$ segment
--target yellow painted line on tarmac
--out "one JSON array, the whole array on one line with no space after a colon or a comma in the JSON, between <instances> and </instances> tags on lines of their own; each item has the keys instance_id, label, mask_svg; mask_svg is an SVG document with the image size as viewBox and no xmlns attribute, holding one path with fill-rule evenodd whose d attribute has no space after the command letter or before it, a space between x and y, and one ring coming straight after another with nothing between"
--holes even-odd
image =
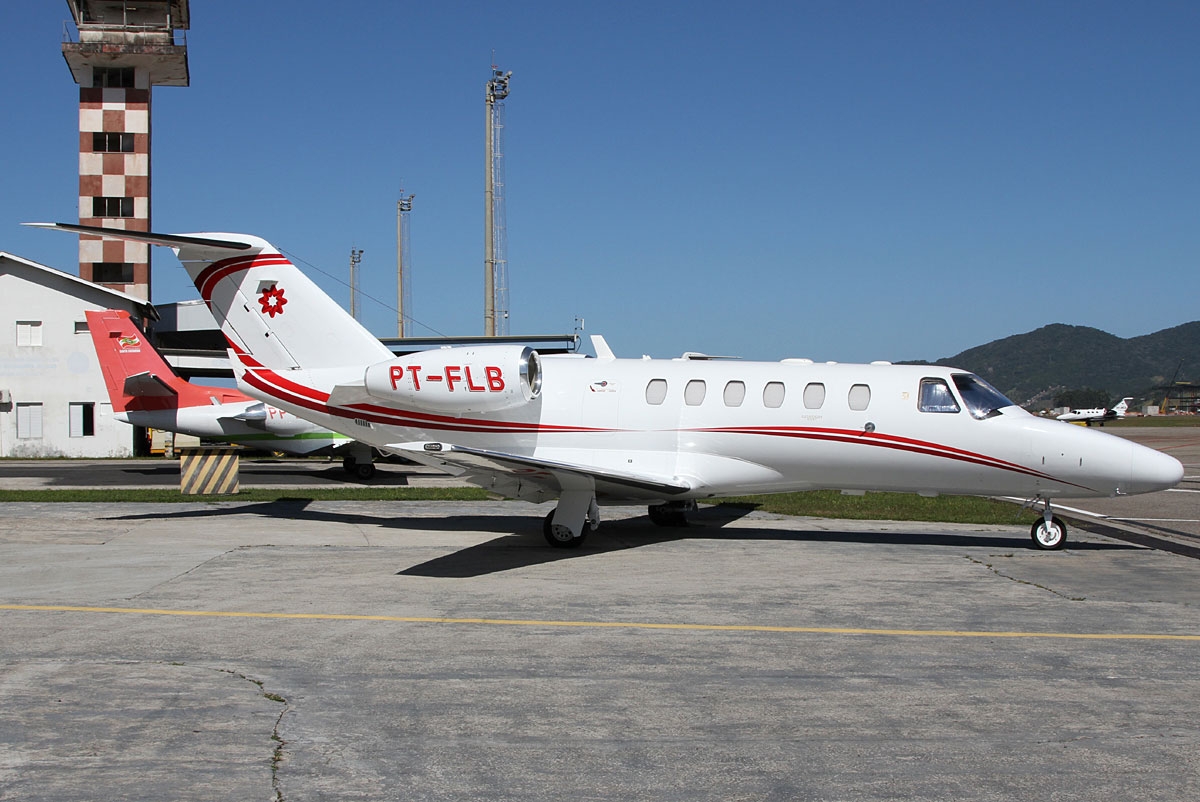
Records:
<instances>
[{"instance_id":1,"label":"yellow painted line on tarmac","mask_svg":"<svg viewBox=\"0 0 1200 802\"><path fill-rule=\"evenodd\" d=\"M48 605L0 604L0 610L22 612L57 612L248 619L387 622L396 623L531 627L625 629L689 631L748 632L843 635L867 635L899 637L1004 638L1103 640L1183 641L1200 642L1200 635L1191 634L1139 633L1086 633L854 628L753 625L749 624L715 624L514 619L431 617L319 613L283 613L235 611L170 610L166 609Z\"/></svg>"}]
</instances>

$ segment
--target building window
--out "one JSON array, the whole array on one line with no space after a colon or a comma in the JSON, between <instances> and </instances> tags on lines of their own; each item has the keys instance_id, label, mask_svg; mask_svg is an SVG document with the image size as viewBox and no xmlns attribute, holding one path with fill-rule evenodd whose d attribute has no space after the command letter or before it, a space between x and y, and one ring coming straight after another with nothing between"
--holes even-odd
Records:
<instances>
[{"instance_id":1,"label":"building window","mask_svg":"<svg viewBox=\"0 0 1200 802\"><path fill-rule=\"evenodd\" d=\"M88 325L85 321L74 321L74 333L78 335L81 334L89 334L89 330Z\"/></svg>"},{"instance_id":2,"label":"building window","mask_svg":"<svg viewBox=\"0 0 1200 802\"><path fill-rule=\"evenodd\" d=\"M16 345L20 347L23 346L42 346L42 321L16 321Z\"/></svg>"},{"instance_id":3,"label":"building window","mask_svg":"<svg viewBox=\"0 0 1200 802\"><path fill-rule=\"evenodd\" d=\"M645 396L647 403L653 405L660 405L664 402L667 392L667 382L663 379L652 379L647 386Z\"/></svg>"},{"instance_id":4,"label":"building window","mask_svg":"<svg viewBox=\"0 0 1200 802\"><path fill-rule=\"evenodd\" d=\"M133 88L135 71L133 67L93 67L93 86L100 88Z\"/></svg>"},{"instance_id":5,"label":"building window","mask_svg":"<svg viewBox=\"0 0 1200 802\"><path fill-rule=\"evenodd\" d=\"M724 402L727 407L739 407L743 402L745 395L745 386L744 382L738 381L729 381L725 387L724 392Z\"/></svg>"},{"instance_id":6,"label":"building window","mask_svg":"<svg viewBox=\"0 0 1200 802\"><path fill-rule=\"evenodd\" d=\"M101 262L103 263L93 263L92 280L97 283L114 284L128 284L134 281L132 263Z\"/></svg>"},{"instance_id":7,"label":"building window","mask_svg":"<svg viewBox=\"0 0 1200 802\"><path fill-rule=\"evenodd\" d=\"M869 405L871 397L871 391L868 385L862 384L855 384L850 389L848 396L848 403L851 410L858 411L863 411L867 409Z\"/></svg>"},{"instance_id":8,"label":"building window","mask_svg":"<svg viewBox=\"0 0 1200 802\"><path fill-rule=\"evenodd\" d=\"M42 439L42 403L16 403L17 421L17 439Z\"/></svg>"},{"instance_id":9,"label":"building window","mask_svg":"<svg viewBox=\"0 0 1200 802\"><path fill-rule=\"evenodd\" d=\"M692 406L697 406L703 403L706 393L706 383L702 380L691 380L686 385L684 394L685 404Z\"/></svg>"},{"instance_id":10,"label":"building window","mask_svg":"<svg viewBox=\"0 0 1200 802\"><path fill-rule=\"evenodd\" d=\"M810 383L806 385L803 394L803 402L806 409L820 409L823 405L825 398L826 391L823 383Z\"/></svg>"},{"instance_id":11,"label":"building window","mask_svg":"<svg viewBox=\"0 0 1200 802\"><path fill-rule=\"evenodd\" d=\"M93 132L93 152L134 153L134 135L130 133L104 132Z\"/></svg>"},{"instance_id":12,"label":"building window","mask_svg":"<svg viewBox=\"0 0 1200 802\"><path fill-rule=\"evenodd\" d=\"M765 385L763 393L763 402L765 407L770 408L778 408L782 406L785 398L785 385L780 382L770 382Z\"/></svg>"},{"instance_id":13,"label":"building window","mask_svg":"<svg viewBox=\"0 0 1200 802\"><path fill-rule=\"evenodd\" d=\"M118 218L133 217L134 211L133 197L93 197L93 217L110 218Z\"/></svg>"},{"instance_id":14,"label":"building window","mask_svg":"<svg viewBox=\"0 0 1200 802\"><path fill-rule=\"evenodd\" d=\"M95 436L95 404L91 402L83 402L81 403L70 403L69 408L69 436L73 438Z\"/></svg>"}]
</instances>

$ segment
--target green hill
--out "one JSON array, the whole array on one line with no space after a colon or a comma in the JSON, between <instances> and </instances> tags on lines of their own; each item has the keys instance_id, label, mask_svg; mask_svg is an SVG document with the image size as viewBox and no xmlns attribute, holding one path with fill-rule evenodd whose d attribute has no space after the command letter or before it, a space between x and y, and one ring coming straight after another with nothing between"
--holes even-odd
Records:
<instances>
[{"instance_id":1,"label":"green hill","mask_svg":"<svg viewBox=\"0 0 1200 802\"><path fill-rule=\"evenodd\" d=\"M1095 328L1054 324L1026 333L997 340L931 363L962 368L977 373L1019 404L1051 405L1055 395L1064 390L1088 387L1108 392L1111 397L1138 396L1171 380L1182 363L1178 379L1193 378L1200 368L1200 320L1143 336L1123 339Z\"/></svg>"}]
</instances>

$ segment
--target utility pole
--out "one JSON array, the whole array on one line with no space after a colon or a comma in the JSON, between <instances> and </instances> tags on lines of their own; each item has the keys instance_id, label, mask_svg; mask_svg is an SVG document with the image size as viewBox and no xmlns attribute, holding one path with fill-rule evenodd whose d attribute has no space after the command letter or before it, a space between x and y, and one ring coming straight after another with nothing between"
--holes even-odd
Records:
<instances>
[{"instance_id":1,"label":"utility pole","mask_svg":"<svg viewBox=\"0 0 1200 802\"><path fill-rule=\"evenodd\" d=\"M351 317L357 320L357 270L362 257L363 249L357 249L352 246L350 253L349 283L350 285L350 301L349 310Z\"/></svg>"},{"instance_id":2,"label":"utility pole","mask_svg":"<svg viewBox=\"0 0 1200 802\"><path fill-rule=\"evenodd\" d=\"M411 316L411 295L409 241L409 214L412 210L414 194L404 197L403 188L399 191L401 196L397 203L397 337L404 338L407 333L407 318Z\"/></svg>"},{"instance_id":3,"label":"utility pole","mask_svg":"<svg viewBox=\"0 0 1200 802\"><path fill-rule=\"evenodd\" d=\"M485 336L508 334L508 290L506 248L506 226L504 218L503 123L504 99L508 96L511 71L504 72L492 64L492 76L486 87L485 200Z\"/></svg>"}]
</instances>

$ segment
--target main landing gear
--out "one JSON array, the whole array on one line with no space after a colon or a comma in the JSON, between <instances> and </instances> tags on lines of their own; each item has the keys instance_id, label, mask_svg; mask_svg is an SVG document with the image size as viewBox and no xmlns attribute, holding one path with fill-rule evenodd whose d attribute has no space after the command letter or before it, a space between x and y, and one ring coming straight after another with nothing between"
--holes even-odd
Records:
<instances>
[{"instance_id":1,"label":"main landing gear","mask_svg":"<svg viewBox=\"0 0 1200 802\"><path fill-rule=\"evenodd\" d=\"M1045 550L1057 550L1063 548L1067 540L1067 527L1061 519L1053 515L1050 500L1045 498L1043 502L1044 506L1042 519L1034 523L1031 529L1031 538L1037 548Z\"/></svg>"},{"instance_id":2,"label":"main landing gear","mask_svg":"<svg viewBox=\"0 0 1200 802\"><path fill-rule=\"evenodd\" d=\"M359 447L359 444L352 444L352 450L343 458L342 467L345 472L360 480L369 480L376 474L376 468L373 461L373 450L368 446Z\"/></svg>"},{"instance_id":3,"label":"main landing gear","mask_svg":"<svg viewBox=\"0 0 1200 802\"><path fill-rule=\"evenodd\" d=\"M543 533L548 545L560 548L578 548L584 541L588 533L597 529L600 522L599 508L593 494L586 491L566 491L562 495L558 506L545 517L543 524ZM694 501L675 501L648 506L648 514L654 524L665 527L684 527L688 526L687 515L698 507Z\"/></svg>"}]
</instances>

